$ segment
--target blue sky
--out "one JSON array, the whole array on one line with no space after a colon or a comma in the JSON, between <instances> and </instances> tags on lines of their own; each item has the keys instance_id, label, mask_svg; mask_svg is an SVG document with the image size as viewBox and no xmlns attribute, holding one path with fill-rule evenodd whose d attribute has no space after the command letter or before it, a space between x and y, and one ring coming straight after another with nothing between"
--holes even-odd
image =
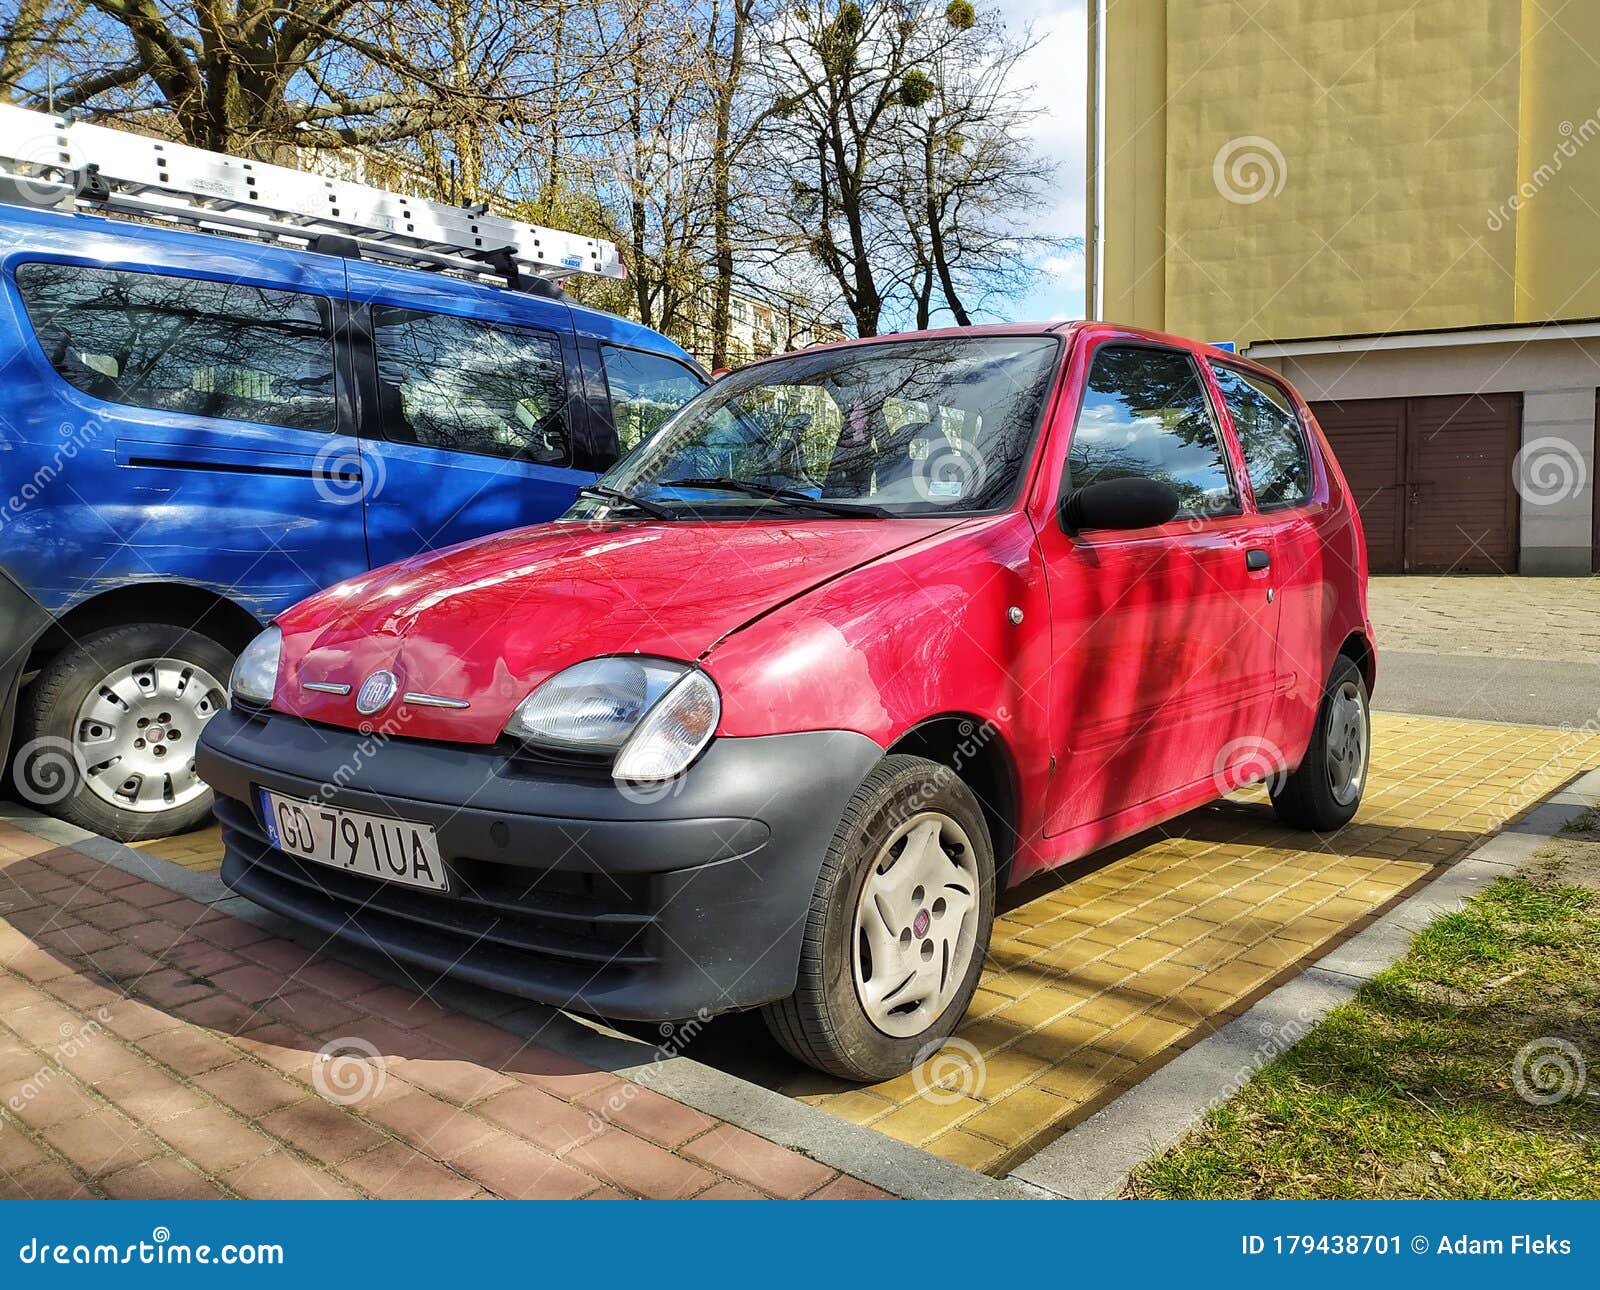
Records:
<instances>
[{"instance_id":1,"label":"blue sky","mask_svg":"<svg viewBox=\"0 0 1600 1290\"><path fill-rule=\"evenodd\" d=\"M1053 202L1044 205L1036 222L1037 231L1056 237L1084 236L1085 196L1086 0L997 0L998 9L1014 28L1029 24L1038 43L1025 62L1025 73L1043 112L1034 125L1035 139L1040 152L1058 162ZM1014 302L1007 314L1010 320L1049 320L1082 317L1084 310L1084 264L1081 252L1051 260L1034 291Z\"/></svg>"}]
</instances>

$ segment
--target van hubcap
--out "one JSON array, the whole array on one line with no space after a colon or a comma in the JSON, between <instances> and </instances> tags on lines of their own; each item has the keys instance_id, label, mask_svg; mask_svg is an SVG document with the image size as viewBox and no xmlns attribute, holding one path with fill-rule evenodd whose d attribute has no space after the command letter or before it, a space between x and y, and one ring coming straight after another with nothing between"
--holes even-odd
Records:
<instances>
[{"instance_id":1,"label":"van hubcap","mask_svg":"<svg viewBox=\"0 0 1600 1290\"><path fill-rule=\"evenodd\" d=\"M1360 797L1368 765L1368 712L1360 688L1352 681L1345 681L1334 694L1329 708L1327 736L1329 784L1334 800L1341 805L1349 805Z\"/></svg>"},{"instance_id":2,"label":"van hubcap","mask_svg":"<svg viewBox=\"0 0 1600 1290\"><path fill-rule=\"evenodd\" d=\"M953 999L969 969L976 940L978 883L976 862L969 837L955 820L939 811L921 812L896 828L874 859L863 884L855 915L852 961L857 998L870 1021L883 1033L899 1038L915 1036L935 1023Z\"/></svg>"},{"instance_id":3,"label":"van hubcap","mask_svg":"<svg viewBox=\"0 0 1600 1290\"><path fill-rule=\"evenodd\" d=\"M183 806L209 791L195 771L195 748L203 726L226 702L221 685L207 670L182 659L162 658L137 661L110 673L90 693L79 707L73 730L73 747L86 784L97 797L120 809L150 814Z\"/></svg>"}]
</instances>

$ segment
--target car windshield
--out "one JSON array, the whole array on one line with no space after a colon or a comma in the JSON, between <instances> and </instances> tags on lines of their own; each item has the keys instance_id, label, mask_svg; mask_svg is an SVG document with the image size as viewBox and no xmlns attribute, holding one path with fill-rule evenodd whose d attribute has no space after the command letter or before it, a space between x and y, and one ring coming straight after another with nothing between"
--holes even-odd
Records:
<instances>
[{"instance_id":1,"label":"car windshield","mask_svg":"<svg viewBox=\"0 0 1600 1290\"><path fill-rule=\"evenodd\" d=\"M785 511L822 518L832 515L931 515L987 510L1013 498L1032 447L1060 349L1055 337L965 337L887 342L792 355L732 373L688 403L579 499L568 517L592 519L599 515L672 517L769 515Z\"/></svg>"}]
</instances>

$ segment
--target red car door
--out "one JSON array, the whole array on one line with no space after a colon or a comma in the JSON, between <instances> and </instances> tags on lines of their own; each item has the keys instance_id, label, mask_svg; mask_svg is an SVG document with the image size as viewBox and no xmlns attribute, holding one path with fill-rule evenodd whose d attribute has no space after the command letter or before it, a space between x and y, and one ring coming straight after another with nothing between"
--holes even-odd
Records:
<instances>
[{"instance_id":1,"label":"red car door","mask_svg":"<svg viewBox=\"0 0 1600 1290\"><path fill-rule=\"evenodd\" d=\"M1326 676L1324 625L1326 607L1341 597L1353 570L1326 568L1325 562L1339 547L1326 541L1322 526L1338 520L1338 509L1330 505L1330 481L1312 449L1308 417L1285 386L1260 369L1239 363L1214 361L1208 363L1218 400L1240 452L1253 505L1274 549L1273 584L1278 612L1278 702L1264 739L1287 760L1297 756L1309 738L1307 724L1319 701Z\"/></svg>"},{"instance_id":2,"label":"red car door","mask_svg":"<svg viewBox=\"0 0 1600 1290\"><path fill-rule=\"evenodd\" d=\"M1241 759L1260 756L1260 740L1271 720L1276 680L1276 598L1272 596L1272 538L1238 483L1238 456L1213 406L1213 392L1193 352L1112 333L1087 339L1090 350L1073 361L1080 394L1057 495L1094 482L1136 475L1164 480L1179 492L1183 508L1173 522L1141 531L1067 533L1055 518L1041 526L1040 541L1050 587L1052 654L1049 700L1053 759L1046 834L1082 833L1066 846L1077 851L1131 831L1179 805L1220 795Z\"/></svg>"}]
</instances>

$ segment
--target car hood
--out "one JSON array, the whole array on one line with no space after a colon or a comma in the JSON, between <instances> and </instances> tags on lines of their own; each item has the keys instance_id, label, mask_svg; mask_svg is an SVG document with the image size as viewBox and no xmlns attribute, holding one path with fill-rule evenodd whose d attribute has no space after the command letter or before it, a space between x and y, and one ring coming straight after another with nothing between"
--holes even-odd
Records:
<instances>
[{"instance_id":1,"label":"car hood","mask_svg":"<svg viewBox=\"0 0 1600 1290\"><path fill-rule=\"evenodd\" d=\"M723 637L786 601L872 561L958 525L945 519L843 520L549 524L507 533L398 563L330 587L279 617L284 646L273 708L308 720L411 737L473 743L497 741L515 706L541 681L573 663L602 654L637 653L689 661L702 657ZM355 699L364 679L384 669L396 676L398 697L369 715L358 713ZM351 687L343 695L305 688L308 684ZM430 696L437 704L405 699L406 694Z\"/></svg>"}]
</instances>

